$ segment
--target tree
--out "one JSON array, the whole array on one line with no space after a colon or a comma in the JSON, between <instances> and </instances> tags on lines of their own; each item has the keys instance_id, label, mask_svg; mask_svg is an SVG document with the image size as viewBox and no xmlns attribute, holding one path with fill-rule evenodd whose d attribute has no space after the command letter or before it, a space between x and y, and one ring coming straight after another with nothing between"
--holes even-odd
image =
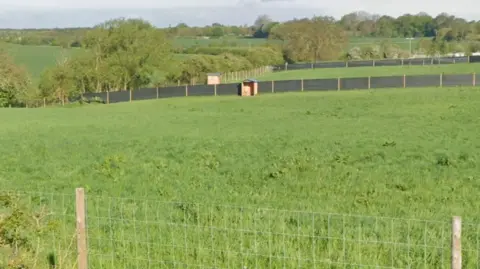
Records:
<instances>
[{"instance_id":1,"label":"tree","mask_svg":"<svg viewBox=\"0 0 480 269\"><path fill-rule=\"evenodd\" d=\"M44 73L40 86L42 95L63 100L65 95L69 96L84 92L96 92L118 90L133 90L149 84L155 71L162 69L171 56L171 47L164 33L144 20L119 18L107 21L98 25L91 30L87 32L84 43L90 54L80 55L54 67Z\"/></svg>"},{"instance_id":2,"label":"tree","mask_svg":"<svg viewBox=\"0 0 480 269\"><path fill-rule=\"evenodd\" d=\"M305 19L287 22L275 29L275 35L284 41L284 56L287 61L311 61L335 59L341 54L347 43L347 33L332 21L321 18L314 18L312 19Z\"/></svg>"},{"instance_id":3,"label":"tree","mask_svg":"<svg viewBox=\"0 0 480 269\"><path fill-rule=\"evenodd\" d=\"M16 65L11 57L10 57L4 52L0 50L0 107L17 106L21 105L22 101L28 95L31 88L31 83L28 74L26 70Z\"/></svg>"}]
</instances>

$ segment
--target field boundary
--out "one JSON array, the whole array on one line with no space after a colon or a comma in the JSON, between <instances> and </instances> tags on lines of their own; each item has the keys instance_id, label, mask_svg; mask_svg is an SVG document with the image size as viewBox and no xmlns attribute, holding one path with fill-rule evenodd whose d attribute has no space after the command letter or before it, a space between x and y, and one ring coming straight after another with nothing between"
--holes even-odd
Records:
<instances>
[{"instance_id":1,"label":"field boundary","mask_svg":"<svg viewBox=\"0 0 480 269\"><path fill-rule=\"evenodd\" d=\"M475 63L480 62L480 56L465 56L463 57L440 57L418 58L383 59L338 61L325 62L307 63L301 63L278 65L274 66L273 70L274 72L285 71L299 70L312 69L335 68L371 67L398 66L418 66L439 65L448 64L471 63Z\"/></svg>"},{"instance_id":2,"label":"field boundary","mask_svg":"<svg viewBox=\"0 0 480 269\"><path fill-rule=\"evenodd\" d=\"M292 92L315 91L335 91L395 88L441 87L475 86L479 86L480 74L473 73L469 74L441 74L434 75L412 75L377 77L372 76L368 77L339 78L319 79L308 79L273 81L262 81L258 82L258 94ZM86 93L82 97L89 100L96 100L101 103L108 104L144 100L159 99L177 97L202 96L230 96L239 94L240 83L229 83L231 84L182 86L159 88L146 88L133 91L106 92L96 93ZM30 107L42 107L45 103L40 99L35 106L35 103Z\"/></svg>"},{"instance_id":3,"label":"field boundary","mask_svg":"<svg viewBox=\"0 0 480 269\"><path fill-rule=\"evenodd\" d=\"M0 196L11 205L25 200L28 205L22 215L42 213L46 226L53 229L37 234L34 238L43 249L66 253L63 262L67 264L77 264L78 269L133 267L182 266L201 268L276 268L283 266L290 268L358 267L377 268L412 268L429 267L459 269L463 266L469 267L476 264L479 253L478 223L462 222L461 216L453 216L450 220L432 220L334 213L227 205L214 205L199 203L164 201L149 199L89 195L84 188L77 188L71 194L5 191L0 191ZM40 259L41 249L37 248L33 255ZM49 223L58 223L51 227Z\"/></svg>"}]
</instances>

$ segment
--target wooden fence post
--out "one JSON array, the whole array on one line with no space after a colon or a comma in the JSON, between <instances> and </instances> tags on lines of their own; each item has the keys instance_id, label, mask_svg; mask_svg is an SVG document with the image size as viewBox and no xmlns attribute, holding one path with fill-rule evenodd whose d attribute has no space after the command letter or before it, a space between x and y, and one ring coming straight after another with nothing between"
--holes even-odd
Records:
<instances>
[{"instance_id":1,"label":"wooden fence post","mask_svg":"<svg viewBox=\"0 0 480 269\"><path fill-rule=\"evenodd\" d=\"M303 93L304 89L304 81L302 77L301 82L301 90Z\"/></svg>"},{"instance_id":2,"label":"wooden fence post","mask_svg":"<svg viewBox=\"0 0 480 269\"><path fill-rule=\"evenodd\" d=\"M129 90L129 101L132 102L133 98L132 90Z\"/></svg>"},{"instance_id":3,"label":"wooden fence post","mask_svg":"<svg viewBox=\"0 0 480 269\"><path fill-rule=\"evenodd\" d=\"M159 99L159 88L157 85L156 90L156 99Z\"/></svg>"},{"instance_id":4,"label":"wooden fence post","mask_svg":"<svg viewBox=\"0 0 480 269\"><path fill-rule=\"evenodd\" d=\"M339 91L341 88L341 78L338 78L337 81L337 90Z\"/></svg>"},{"instance_id":5,"label":"wooden fence post","mask_svg":"<svg viewBox=\"0 0 480 269\"><path fill-rule=\"evenodd\" d=\"M77 244L77 252L78 256L77 257L78 269L87 269L88 264L87 261L87 245L86 230L86 226L85 219L86 221L85 193L83 188L76 188L76 222Z\"/></svg>"},{"instance_id":6,"label":"wooden fence post","mask_svg":"<svg viewBox=\"0 0 480 269\"><path fill-rule=\"evenodd\" d=\"M473 75L473 79L472 82L473 86L476 86L476 74L474 71Z\"/></svg>"},{"instance_id":7,"label":"wooden fence post","mask_svg":"<svg viewBox=\"0 0 480 269\"><path fill-rule=\"evenodd\" d=\"M404 59L402 57L401 62L402 67L404 64Z\"/></svg>"},{"instance_id":8,"label":"wooden fence post","mask_svg":"<svg viewBox=\"0 0 480 269\"><path fill-rule=\"evenodd\" d=\"M372 64L374 68L375 66L375 60L371 60L374 62Z\"/></svg>"},{"instance_id":9,"label":"wooden fence post","mask_svg":"<svg viewBox=\"0 0 480 269\"><path fill-rule=\"evenodd\" d=\"M462 269L462 263L461 242L461 217L457 216L453 216L452 227L452 253L451 262L452 260L451 268L454 269Z\"/></svg>"},{"instance_id":10,"label":"wooden fence post","mask_svg":"<svg viewBox=\"0 0 480 269\"><path fill-rule=\"evenodd\" d=\"M106 94L107 96L106 95L107 99L107 104L111 103L110 102L110 93L108 90Z\"/></svg>"},{"instance_id":11,"label":"wooden fence post","mask_svg":"<svg viewBox=\"0 0 480 269\"><path fill-rule=\"evenodd\" d=\"M274 81L272 79L272 85L271 83L272 89L271 88L273 94L275 92L274 88L275 89Z\"/></svg>"},{"instance_id":12,"label":"wooden fence post","mask_svg":"<svg viewBox=\"0 0 480 269\"><path fill-rule=\"evenodd\" d=\"M403 78L403 88L406 88L406 76L404 73Z\"/></svg>"},{"instance_id":13,"label":"wooden fence post","mask_svg":"<svg viewBox=\"0 0 480 269\"><path fill-rule=\"evenodd\" d=\"M188 96L188 85L185 85L185 96Z\"/></svg>"},{"instance_id":14,"label":"wooden fence post","mask_svg":"<svg viewBox=\"0 0 480 269\"><path fill-rule=\"evenodd\" d=\"M443 73L441 73L440 76L440 87L443 87Z\"/></svg>"},{"instance_id":15,"label":"wooden fence post","mask_svg":"<svg viewBox=\"0 0 480 269\"><path fill-rule=\"evenodd\" d=\"M214 84L214 96L217 96L217 84Z\"/></svg>"},{"instance_id":16,"label":"wooden fence post","mask_svg":"<svg viewBox=\"0 0 480 269\"><path fill-rule=\"evenodd\" d=\"M369 75L368 80L368 89L371 89L371 78Z\"/></svg>"},{"instance_id":17,"label":"wooden fence post","mask_svg":"<svg viewBox=\"0 0 480 269\"><path fill-rule=\"evenodd\" d=\"M46 105L46 98L43 98L43 106L45 109Z\"/></svg>"}]
</instances>

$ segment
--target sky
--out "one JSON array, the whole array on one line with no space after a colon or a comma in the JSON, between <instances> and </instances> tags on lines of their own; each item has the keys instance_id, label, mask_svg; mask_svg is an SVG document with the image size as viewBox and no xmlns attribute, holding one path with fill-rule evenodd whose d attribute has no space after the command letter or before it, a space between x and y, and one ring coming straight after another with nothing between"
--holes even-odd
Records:
<instances>
[{"instance_id":1,"label":"sky","mask_svg":"<svg viewBox=\"0 0 480 269\"><path fill-rule=\"evenodd\" d=\"M296 17L310 17L314 15L328 15L338 18L347 13L354 11L366 11L370 13L398 16L407 13L417 13L422 11L434 16L440 13L445 12L471 20L480 20L480 10L470 8L476 6L477 1L469 0L444 1L436 0L404 0L400 1L370 0L336 0L324 1L302 0L172 0L137 0L133 1L117 0L23 0L0 0L0 28L49 27L68 27L91 26L104 20L114 17L141 17L151 21L158 26L175 25L182 22L192 25L210 24L216 22L227 24L240 24L253 22L252 16L266 13L276 20L287 20ZM247 17L242 15L248 13Z\"/></svg>"}]
</instances>

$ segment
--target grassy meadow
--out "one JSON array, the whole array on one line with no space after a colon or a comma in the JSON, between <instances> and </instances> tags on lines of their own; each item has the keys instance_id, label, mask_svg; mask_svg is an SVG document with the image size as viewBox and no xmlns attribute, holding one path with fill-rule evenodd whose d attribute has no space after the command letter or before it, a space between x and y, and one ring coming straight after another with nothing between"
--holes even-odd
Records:
<instances>
[{"instance_id":1,"label":"grassy meadow","mask_svg":"<svg viewBox=\"0 0 480 269\"><path fill-rule=\"evenodd\" d=\"M226 97L194 97L70 108L24 109L0 109L0 184L3 190L20 190L32 206L44 204L55 210L59 228L51 238L44 241L44 251L71 253L63 256L66 261L75 257L75 248L68 247L74 232L74 188L81 186L87 191L89 260L91 268L203 267L208 268L344 268L354 264L373 267L448 268L450 256L450 219L454 214L464 217L463 236L464 268L476 268L479 242L475 223L480 223L479 204L476 194L480 189L479 176L480 140L477 134L480 124L476 119L480 112L480 88L457 87L340 92L271 94L252 98Z\"/></svg>"},{"instance_id":2,"label":"grassy meadow","mask_svg":"<svg viewBox=\"0 0 480 269\"><path fill-rule=\"evenodd\" d=\"M480 73L480 64L461 63L461 64L428 65L422 66L393 66L371 67L336 68L305 69L301 70L295 70L280 72L268 73L257 77L257 79L261 81L282 80L314 79L329 78L367 77L370 76L374 77L408 75L414 75L441 74L442 72L446 74L465 74Z\"/></svg>"},{"instance_id":3,"label":"grassy meadow","mask_svg":"<svg viewBox=\"0 0 480 269\"><path fill-rule=\"evenodd\" d=\"M37 81L44 69L48 67L54 66L59 59L60 61L63 56L67 57L81 53L85 51L77 48L65 49L60 47L48 46L28 46L12 44L0 43L0 48L7 52L13 57L17 64L24 66L29 72L33 80Z\"/></svg>"}]
</instances>

